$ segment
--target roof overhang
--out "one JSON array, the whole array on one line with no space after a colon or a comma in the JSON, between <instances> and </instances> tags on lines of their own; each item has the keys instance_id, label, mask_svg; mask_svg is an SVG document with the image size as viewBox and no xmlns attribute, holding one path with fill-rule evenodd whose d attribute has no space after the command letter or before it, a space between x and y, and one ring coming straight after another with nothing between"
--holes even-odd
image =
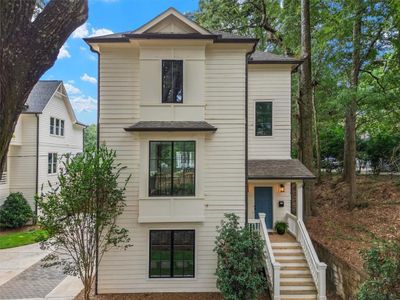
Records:
<instances>
[{"instance_id":1,"label":"roof overhang","mask_svg":"<svg viewBox=\"0 0 400 300\"><path fill-rule=\"evenodd\" d=\"M315 177L299 160L295 159L283 159L279 160L248 160L248 179L251 180L308 180L315 179Z\"/></svg>"},{"instance_id":2,"label":"roof overhang","mask_svg":"<svg viewBox=\"0 0 400 300\"><path fill-rule=\"evenodd\" d=\"M205 121L141 121L136 123L131 126L124 128L125 131L132 132L163 132L167 131L172 132L170 131L177 132L214 132L218 129Z\"/></svg>"}]
</instances>

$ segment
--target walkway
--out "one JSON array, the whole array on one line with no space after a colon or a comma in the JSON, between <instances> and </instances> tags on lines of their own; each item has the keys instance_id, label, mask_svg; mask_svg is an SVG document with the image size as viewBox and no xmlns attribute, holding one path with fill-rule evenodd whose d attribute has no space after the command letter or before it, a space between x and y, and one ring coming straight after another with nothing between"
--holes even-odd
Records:
<instances>
[{"instance_id":1,"label":"walkway","mask_svg":"<svg viewBox=\"0 0 400 300\"><path fill-rule=\"evenodd\" d=\"M40 260L48 254L39 248L38 244L31 245L8 249L4 250L0 250L0 299L22 299L39 300L48 299L59 300L73 299L82 290L82 284L78 278L65 275L58 267L43 268Z\"/></svg>"}]
</instances>

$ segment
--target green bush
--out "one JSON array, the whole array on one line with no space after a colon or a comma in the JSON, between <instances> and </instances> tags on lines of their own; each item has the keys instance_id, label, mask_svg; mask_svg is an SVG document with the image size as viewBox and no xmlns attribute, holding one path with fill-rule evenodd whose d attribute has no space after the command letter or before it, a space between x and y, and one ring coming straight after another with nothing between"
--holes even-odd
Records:
<instances>
[{"instance_id":1,"label":"green bush","mask_svg":"<svg viewBox=\"0 0 400 300\"><path fill-rule=\"evenodd\" d=\"M0 208L0 226L8 228L18 228L24 226L27 222L33 218L33 213L31 208L28 203L24 197L21 193L11 193Z\"/></svg>"},{"instance_id":2,"label":"green bush","mask_svg":"<svg viewBox=\"0 0 400 300\"><path fill-rule=\"evenodd\" d=\"M288 224L285 222L281 221L277 221L275 224L275 230L276 230L278 234L283 235L286 231L288 227Z\"/></svg>"},{"instance_id":3,"label":"green bush","mask_svg":"<svg viewBox=\"0 0 400 300\"><path fill-rule=\"evenodd\" d=\"M248 226L242 227L239 226L239 217L234 214L225 214L226 220L221 220L221 226L216 229L218 234L215 245L214 251L217 253L218 259L216 274L217 278L217 286L226 300L251 300L255 299L266 290L266 280L262 273L264 261L263 242L258 232L251 230Z\"/></svg>"},{"instance_id":4,"label":"green bush","mask_svg":"<svg viewBox=\"0 0 400 300\"><path fill-rule=\"evenodd\" d=\"M359 300L383 300L400 299L400 240L394 240L392 241L377 241L370 249L364 250L361 252L364 262L364 267L369 277L362 285L357 296Z\"/></svg>"}]
</instances>

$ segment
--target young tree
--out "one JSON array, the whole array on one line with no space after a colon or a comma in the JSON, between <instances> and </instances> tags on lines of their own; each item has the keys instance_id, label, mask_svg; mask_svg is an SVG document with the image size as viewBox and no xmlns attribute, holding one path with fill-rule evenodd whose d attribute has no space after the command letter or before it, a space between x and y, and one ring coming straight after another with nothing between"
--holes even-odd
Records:
<instances>
[{"instance_id":1,"label":"young tree","mask_svg":"<svg viewBox=\"0 0 400 300\"><path fill-rule=\"evenodd\" d=\"M84 149L89 148L95 148L97 144L97 128L95 124L90 124L84 131Z\"/></svg>"},{"instance_id":2,"label":"young tree","mask_svg":"<svg viewBox=\"0 0 400 300\"><path fill-rule=\"evenodd\" d=\"M104 254L112 247L119 247L125 249L131 245L127 230L117 225L117 217L123 213L125 205L125 188L130 176L126 177L121 187L119 183L124 168L115 162L116 153L103 146L96 150L94 148L88 149L63 163L64 170L59 176L59 187L54 189L38 200L38 206L41 212L39 223L49 234L50 238L42 244L43 248L53 252L46 259L46 266L57 265L62 266L65 273L79 276L84 286L84 299L89 299L90 293L95 277L96 267L101 261Z\"/></svg>"},{"instance_id":3,"label":"young tree","mask_svg":"<svg viewBox=\"0 0 400 300\"><path fill-rule=\"evenodd\" d=\"M262 273L264 261L264 245L258 232L251 230L249 226L239 227L239 217L234 214L225 214L226 220L221 220L221 225L217 230L218 235L216 239L214 251L217 253L218 259L216 274L217 276L217 286L226 300L254 300L265 291L266 285L266 281Z\"/></svg>"},{"instance_id":4,"label":"young tree","mask_svg":"<svg viewBox=\"0 0 400 300\"><path fill-rule=\"evenodd\" d=\"M3 170L7 151L19 116L23 110L28 96L34 86L40 78L55 62L59 51L69 36L74 30L85 22L88 16L88 5L87 0L51 0L41 9L37 10L38 0L17 1L13 0L1 0L0 5L0 134L0 170Z\"/></svg>"}]
</instances>

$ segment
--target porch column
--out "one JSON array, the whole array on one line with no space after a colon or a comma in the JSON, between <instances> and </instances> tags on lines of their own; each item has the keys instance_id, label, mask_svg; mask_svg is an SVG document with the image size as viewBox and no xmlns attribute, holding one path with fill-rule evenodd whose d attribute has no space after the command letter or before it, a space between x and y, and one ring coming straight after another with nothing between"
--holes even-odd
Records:
<instances>
[{"instance_id":1,"label":"porch column","mask_svg":"<svg viewBox=\"0 0 400 300\"><path fill-rule=\"evenodd\" d=\"M300 220L303 220L303 183L301 180L300 182L296 182L296 192L297 196L296 207L297 218Z\"/></svg>"}]
</instances>

